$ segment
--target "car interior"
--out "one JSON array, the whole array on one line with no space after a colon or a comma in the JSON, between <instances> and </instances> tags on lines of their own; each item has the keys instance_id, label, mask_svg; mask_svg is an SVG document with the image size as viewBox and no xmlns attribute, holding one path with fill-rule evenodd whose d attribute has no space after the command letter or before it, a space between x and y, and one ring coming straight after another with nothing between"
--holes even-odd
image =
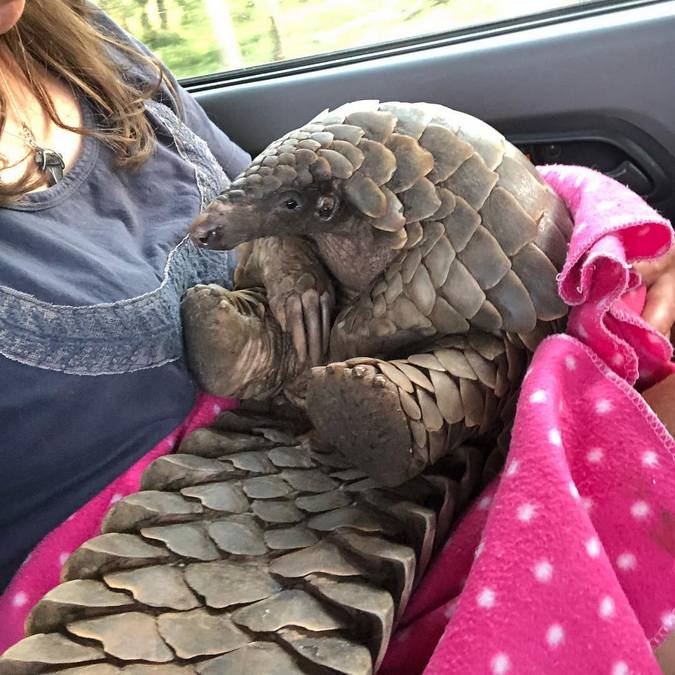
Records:
<instances>
[{"instance_id":1,"label":"car interior","mask_svg":"<svg viewBox=\"0 0 675 675\"><path fill-rule=\"evenodd\" d=\"M675 173L675 100L671 80L672 35L675 28L675 2L632 0L572 4L549 12L372 47L184 79L184 83L215 122L252 155L289 130L300 126L324 109L352 100L368 99L435 102L477 116L497 128L538 164L577 164L592 167L626 184L668 218L675 216L673 184ZM512 12L521 3L510 3Z\"/></svg>"}]
</instances>

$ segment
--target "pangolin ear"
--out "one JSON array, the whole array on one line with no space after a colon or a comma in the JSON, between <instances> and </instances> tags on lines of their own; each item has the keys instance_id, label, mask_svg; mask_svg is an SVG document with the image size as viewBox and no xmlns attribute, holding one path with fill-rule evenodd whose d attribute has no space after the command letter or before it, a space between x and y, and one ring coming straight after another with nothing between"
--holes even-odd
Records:
<instances>
[{"instance_id":1,"label":"pangolin ear","mask_svg":"<svg viewBox=\"0 0 675 675\"><path fill-rule=\"evenodd\" d=\"M401 230L405 225L405 217L403 211L403 205L395 194L385 186L379 186L368 176L359 171L354 174L349 180L345 181L343 189L347 199L352 206L365 217L375 229L387 232L395 232Z\"/></svg>"},{"instance_id":2,"label":"pangolin ear","mask_svg":"<svg viewBox=\"0 0 675 675\"><path fill-rule=\"evenodd\" d=\"M405 227L393 232L381 230L375 230L375 239L390 248L396 250L403 249L408 243L408 234Z\"/></svg>"},{"instance_id":3,"label":"pangolin ear","mask_svg":"<svg viewBox=\"0 0 675 675\"><path fill-rule=\"evenodd\" d=\"M316 203L315 215L324 223L332 222L339 211L339 207L340 201L336 194L328 192L319 196Z\"/></svg>"}]
</instances>

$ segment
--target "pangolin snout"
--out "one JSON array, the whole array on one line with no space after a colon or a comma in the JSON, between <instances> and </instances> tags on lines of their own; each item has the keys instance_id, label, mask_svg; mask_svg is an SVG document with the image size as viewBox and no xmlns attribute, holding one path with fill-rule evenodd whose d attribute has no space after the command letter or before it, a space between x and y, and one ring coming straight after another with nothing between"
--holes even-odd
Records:
<instances>
[{"instance_id":1,"label":"pangolin snout","mask_svg":"<svg viewBox=\"0 0 675 675\"><path fill-rule=\"evenodd\" d=\"M234 204L227 194L222 194L212 201L207 207L192 223L189 229L191 239L198 247L219 250L227 250L232 249L247 239L245 226L250 219L249 209L243 208L241 204Z\"/></svg>"},{"instance_id":2,"label":"pangolin snout","mask_svg":"<svg viewBox=\"0 0 675 675\"><path fill-rule=\"evenodd\" d=\"M221 248L215 245L219 237L219 231L222 227L213 223L212 215L205 211L194 220L190 227L190 237L196 246L203 248Z\"/></svg>"},{"instance_id":3,"label":"pangolin snout","mask_svg":"<svg viewBox=\"0 0 675 675\"><path fill-rule=\"evenodd\" d=\"M220 195L194 220L189 229L189 233L192 240L198 247L218 250L230 250L242 243L261 236L268 236L275 233L265 226L264 219L260 215L260 209L248 202L235 202L226 195Z\"/></svg>"}]
</instances>

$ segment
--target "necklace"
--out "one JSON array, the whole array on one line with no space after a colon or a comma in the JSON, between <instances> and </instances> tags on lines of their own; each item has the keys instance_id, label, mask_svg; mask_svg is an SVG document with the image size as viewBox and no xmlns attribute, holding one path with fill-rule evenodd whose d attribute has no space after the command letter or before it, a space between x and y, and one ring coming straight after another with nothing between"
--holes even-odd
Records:
<instances>
[{"instance_id":1,"label":"necklace","mask_svg":"<svg viewBox=\"0 0 675 675\"><path fill-rule=\"evenodd\" d=\"M2 70L0 70L0 75L2 78L3 84L14 113L21 127L21 137L26 145L33 151L33 159L39 170L45 177L49 187L53 186L63 178L65 166L63 156L57 152L39 145L31 129L21 117L20 111ZM6 132L14 136L11 132Z\"/></svg>"}]
</instances>

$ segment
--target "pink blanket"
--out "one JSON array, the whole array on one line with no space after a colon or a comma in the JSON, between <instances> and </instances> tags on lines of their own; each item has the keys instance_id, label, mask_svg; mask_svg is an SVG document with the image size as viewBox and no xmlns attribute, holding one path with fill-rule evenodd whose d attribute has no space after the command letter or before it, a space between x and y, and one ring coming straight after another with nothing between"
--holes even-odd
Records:
<instances>
[{"instance_id":1,"label":"pink blanket","mask_svg":"<svg viewBox=\"0 0 675 675\"><path fill-rule=\"evenodd\" d=\"M669 223L623 186L589 169L554 166L539 169L546 180L566 200L575 221L574 234L559 284L560 295L571 306L568 334L548 338L538 349L521 391L509 457L503 474L481 495L441 552L412 599L380 671L387 675L424 673L489 674L594 673L609 675L661 673L652 651L675 626L675 442L632 385L646 385L672 372L672 346L639 318L645 295L628 263L664 254L673 242Z\"/></svg>"},{"instance_id":2,"label":"pink blanket","mask_svg":"<svg viewBox=\"0 0 675 675\"><path fill-rule=\"evenodd\" d=\"M24 622L33 607L42 596L58 584L61 567L72 552L87 540L99 534L102 521L111 505L123 497L139 490L142 473L151 461L162 455L174 451L182 439L193 430L210 424L219 412L236 406L235 399L223 399L204 394L200 394L191 412L179 427L108 486L44 538L28 557L0 597L0 654L22 638Z\"/></svg>"}]
</instances>

